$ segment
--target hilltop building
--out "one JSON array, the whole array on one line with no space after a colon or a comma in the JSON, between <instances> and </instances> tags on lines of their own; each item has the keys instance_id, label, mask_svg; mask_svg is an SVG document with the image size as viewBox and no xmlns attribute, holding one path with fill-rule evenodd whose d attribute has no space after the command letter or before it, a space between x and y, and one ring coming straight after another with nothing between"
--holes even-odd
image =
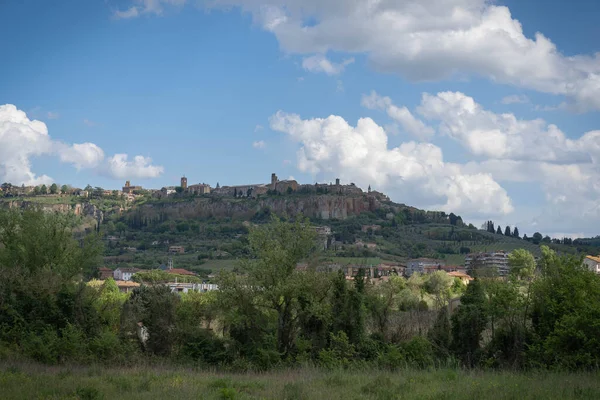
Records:
<instances>
[{"instance_id":1,"label":"hilltop building","mask_svg":"<svg viewBox=\"0 0 600 400\"><path fill-rule=\"evenodd\" d=\"M184 175L181 179L180 186L185 190L186 190L188 186L187 179Z\"/></svg>"},{"instance_id":2,"label":"hilltop building","mask_svg":"<svg viewBox=\"0 0 600 400\"><path fill-rule=\"evenodd\" d=\"M211 189L210 185L204 183L187 186L187 182L186 181L186 186L185 191L189 193L202 195L205 194L209 194L211 193Z\"/></svg>"},{"instance_id":3,"label":"hilltop building","mask_svg":"<svg viewBox=\"0 0 600 400\"><path fill-rule=\"evenodd\" d=\"M126 181L125 185L122 189L123 193L127 194L132 193L137 190L143 190L143 187L141 186L133 186L131 185L129 180L127 181Z\"/></svg>"}]
</instances>

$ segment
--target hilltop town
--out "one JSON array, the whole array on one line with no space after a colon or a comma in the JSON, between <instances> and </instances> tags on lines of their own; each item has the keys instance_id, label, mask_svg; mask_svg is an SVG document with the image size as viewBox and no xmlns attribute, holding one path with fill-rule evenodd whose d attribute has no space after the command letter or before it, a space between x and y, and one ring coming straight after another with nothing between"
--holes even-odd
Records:
<instances>
[{"instance_id":1,"label":"hilltop town","mask_svg":"<svg viewBox=\"0 0 600 400\"><path fill-rule=\"evenodd\" d=\"M361 195L366 193L353 183L347 184L341 184L339 178L333 183L300 184L295 180L280 180L274 172L269 183L221 186L218 182L214 188L209 184L201 183L188 185L188 177L182 176L178 186L169 186L158 189L151 189L136 185L132 185L130 180L126 181L121 190L109 190L89 185L82 189L66 185L58 186L57 184L32 186L19 186L4 182L0 187L0 196L5 198L18 197L70 195L85 198L94 196L99 197L119 197L129 201L134 201L137 197L149 194L153 197L160 198L179 195L205 195L222 196L238 198L257 198L262 195L274 194L289 195L298 193L309 194ZM381 193L371 190L370 186L366 192L383 200L390 200L387 196Z\"/></svg>"},{"instance_id":2,"label":"hilltop town","mask_svg":"<svg viewBox=\"0 0 600 400\"><path fill-rule=\"evenodd\" d=\"M516 227L495 230L493 224L480 229L466 223L457 215L419 209L390 201L388 195L369 189L364 191L353 183L343 184L337 179L330 183L300 184L294 180L279 180L274 172L268 183L233 185L188 184L188 177L181 177L179 185L150 189L126 181L121 190L107 190L97 187L75 188L68 186L15 186L5 183L0 188L1 203L10 207L26 207L37 205L56 211L69 212L79 217L88 231L94 230L100 233L105 243L104 266L101 275L114 277L127 291L136 285L131 279L134 274L148 270L174 271L200 279L194 282L173 282L172 287L199 288L201 283L208 284L218 270L235 268L238 258L244 255L244 240L249 228L268 221L271 214L293 216L299 213L310 218L316 232L322 256L317 267L327 271L342 271L349 280L361 270L374 283L395 275L409 277L416 273L424 274L443 271L467 283L471 278L468 274L475 264L494 269L501 277L509 274L508 256L513 249L524 248L539 256L539 244L546 244L561 252L586 252L597 255L596 248L586 248L582 242L554 240L537 233L530 238L520 235Z\"/></svg>"}]
</instances>

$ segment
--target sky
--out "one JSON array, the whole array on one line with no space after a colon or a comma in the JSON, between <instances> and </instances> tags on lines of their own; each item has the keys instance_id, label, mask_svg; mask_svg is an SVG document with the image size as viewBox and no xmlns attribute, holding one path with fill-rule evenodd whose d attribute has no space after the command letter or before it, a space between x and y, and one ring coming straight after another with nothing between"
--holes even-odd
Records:
<instances>
[{"instance_id":1,"label":"sky","mask_svg":"<svg viewBox=\"0 0 600 400\"><path fill-rule=\"evenodd\" d=\"M150 188L176 185L184 174L189 182L228 185L269 182L271 173L305 183L340 181L384 192L395 201L426 209L453 212L478 226L489 218L501 225L518 226L520 233L541 232L557 238L600 235L600 29L600 2L593 0L553 1L481 0L87 0L38 1L34 0L0 0L0 181L21 185L52 183L119 188L127 181Z\"/></svg>"}]
</instances>

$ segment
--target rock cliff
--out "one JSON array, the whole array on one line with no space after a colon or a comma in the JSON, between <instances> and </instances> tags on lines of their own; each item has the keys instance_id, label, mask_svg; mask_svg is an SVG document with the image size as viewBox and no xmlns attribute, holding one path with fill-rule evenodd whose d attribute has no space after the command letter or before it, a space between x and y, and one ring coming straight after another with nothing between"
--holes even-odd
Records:
<instances>
[{"instance_id":1,"label":"rock cliff","mask_svg":"<svg viewBox=\"0 0 600 400\"><path fill-rule=\"evenodd\" d=\"M309 217L326 219L342 219L368 211L374 211L381 208L393 209L386 201L382 202L378 197L365 194L356 196L324 194L324 195L290 196L272 196L255 199L241 199L221 197L196 198L179 201L169 201L151 202L135 207L130 216L147 223L159 220L204 218L215 217L226 217L250 219L258 213L268 209L272 212L279 215L291 215L302 214Z\"/></svg>"}]
</instances>

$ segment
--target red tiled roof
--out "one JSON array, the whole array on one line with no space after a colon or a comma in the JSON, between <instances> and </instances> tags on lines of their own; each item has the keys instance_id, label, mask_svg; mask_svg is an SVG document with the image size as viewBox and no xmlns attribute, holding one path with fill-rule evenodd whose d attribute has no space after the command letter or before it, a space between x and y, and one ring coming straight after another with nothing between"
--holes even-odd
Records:
<instances>
[{"instance_id":1,"label":"red tiled roof","mask_svg":"<svg viewBox=\"0 0 600 400\"><path fill-rule=\"evenodd\" d=\"M461 272L448 272L448 275L453 277L462 278L468 278L469 280L473 280L473 278L466 274Z\"/></svg>"}]
</instances>

